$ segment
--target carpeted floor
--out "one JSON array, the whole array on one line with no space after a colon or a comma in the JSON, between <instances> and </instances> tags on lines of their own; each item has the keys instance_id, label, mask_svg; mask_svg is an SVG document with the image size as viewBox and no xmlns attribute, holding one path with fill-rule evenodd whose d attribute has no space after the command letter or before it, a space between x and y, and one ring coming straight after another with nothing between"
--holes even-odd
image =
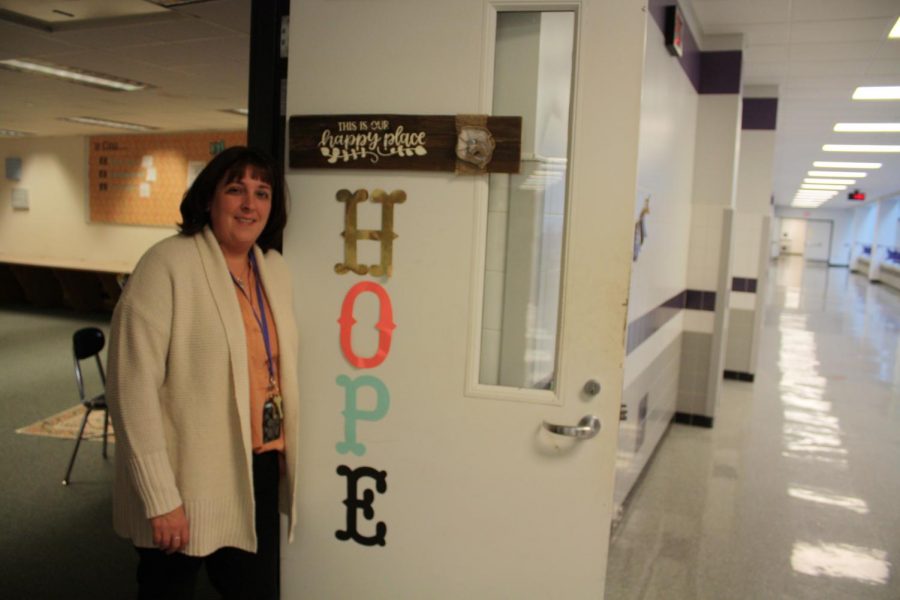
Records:
<instances>
[{"instance_id":1,"label":"carpeted floor","mask_svg":"<svg viewBox=\"0 0 900 600\"><path fill-rule=\"evenodd\" d=\"M70 487L60 485L75 442L69 439L16 434L16 430L64 410L78 402L73 371L71 336L77 328L96 325L108 333L107 315L79 315L58 311L40 311L36 309L0 307L0 479L5 487L0 505L0 598L13 600L78 599L123 599L136 597L134 578L137 557L130 543L115 536L111 526L111 489L115 444L109 446L110 460L101 458L101 444L83 442L74 467ZM217 597L203 577L196 598L205 599Z\"/></svg>"}]
</instances>

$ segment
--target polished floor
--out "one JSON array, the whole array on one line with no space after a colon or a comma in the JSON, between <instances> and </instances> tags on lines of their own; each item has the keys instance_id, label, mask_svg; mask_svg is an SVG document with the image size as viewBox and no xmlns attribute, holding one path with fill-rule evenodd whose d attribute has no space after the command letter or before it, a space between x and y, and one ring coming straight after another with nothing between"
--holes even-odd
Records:
<instances>
[{"instance_id":1,"label":"polished floor","mask_svg":"<svg viewBox=\"0 0 900 600\"><path fill-rule=\"evenodd\" d=\"M807 265L797 256L774 263L769 287L755 384L726 381L712 430L673 424L639 487L634 491L625 517L611 543L606 599L900 599L900 317L900 293L839 268Z\"/></svg>"}]
</instances>

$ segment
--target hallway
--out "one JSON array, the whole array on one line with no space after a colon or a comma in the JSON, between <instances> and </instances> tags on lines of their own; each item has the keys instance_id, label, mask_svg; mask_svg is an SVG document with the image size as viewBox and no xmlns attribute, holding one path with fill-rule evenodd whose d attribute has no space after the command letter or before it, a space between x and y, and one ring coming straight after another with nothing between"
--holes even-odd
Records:
<instances>
[{"instance_id":1,"label":"hallway","mask_svg":"<svg viewBox=\"0 0 900 600\"><path fill-rule=\"evenodd\" d=\"M804 264L801 257L788 257L773 266L755 384L725 381L713 430L673 425L636 491L611 544L607 586L607 599L831 599L895 599L900 597L900 579L895 571L900 560L900 374L900 293L842 269Z\"/></svg>"}]
</instances>

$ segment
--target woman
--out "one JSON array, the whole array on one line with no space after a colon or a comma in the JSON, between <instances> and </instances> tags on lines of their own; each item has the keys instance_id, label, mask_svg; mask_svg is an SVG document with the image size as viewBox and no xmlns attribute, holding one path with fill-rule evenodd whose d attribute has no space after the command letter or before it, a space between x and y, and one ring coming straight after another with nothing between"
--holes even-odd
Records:
<instances>
[{"instance_id":1,"label":"woman","mask_svg":"<svg viewBox=\"0 0 900 600\"><path fill-rule=\"evenodd\" d=\"M289 271L281 255L273 248L286 223L284 181L275 162L258 151L236 146L218 154L199 175L182 200L180 234L157 243L139 261L114 312L110 335L108 397L117 437L114 495L114 529L131 540L139 553L139 598L191 598L198 570L204 563L213 585L227 598L272 598L278 595L279 508L289 516L289 541L293 535L298 397L295 368L297 345Z\"/></svg>"}]
</instances>

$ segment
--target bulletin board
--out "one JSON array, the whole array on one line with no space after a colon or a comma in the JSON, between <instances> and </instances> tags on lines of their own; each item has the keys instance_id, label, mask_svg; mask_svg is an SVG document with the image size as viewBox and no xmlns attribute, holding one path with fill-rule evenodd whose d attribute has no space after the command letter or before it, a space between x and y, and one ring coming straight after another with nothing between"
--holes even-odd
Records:
<instances>
[{"instance_id":1,"label":"bulletin board","mask_svg":"<svg viewBox=\"0 0 900 600\"><path fill-rule=\"evenodd\" d=\"M211 132L183 132L179 133L105 136L91 136L89 140L89 202L91 222L172 226L181 220L179 206L186 190L209 160L227 147L246 144L246 131L215 131Z\"/></svg>"}]
</instances>

